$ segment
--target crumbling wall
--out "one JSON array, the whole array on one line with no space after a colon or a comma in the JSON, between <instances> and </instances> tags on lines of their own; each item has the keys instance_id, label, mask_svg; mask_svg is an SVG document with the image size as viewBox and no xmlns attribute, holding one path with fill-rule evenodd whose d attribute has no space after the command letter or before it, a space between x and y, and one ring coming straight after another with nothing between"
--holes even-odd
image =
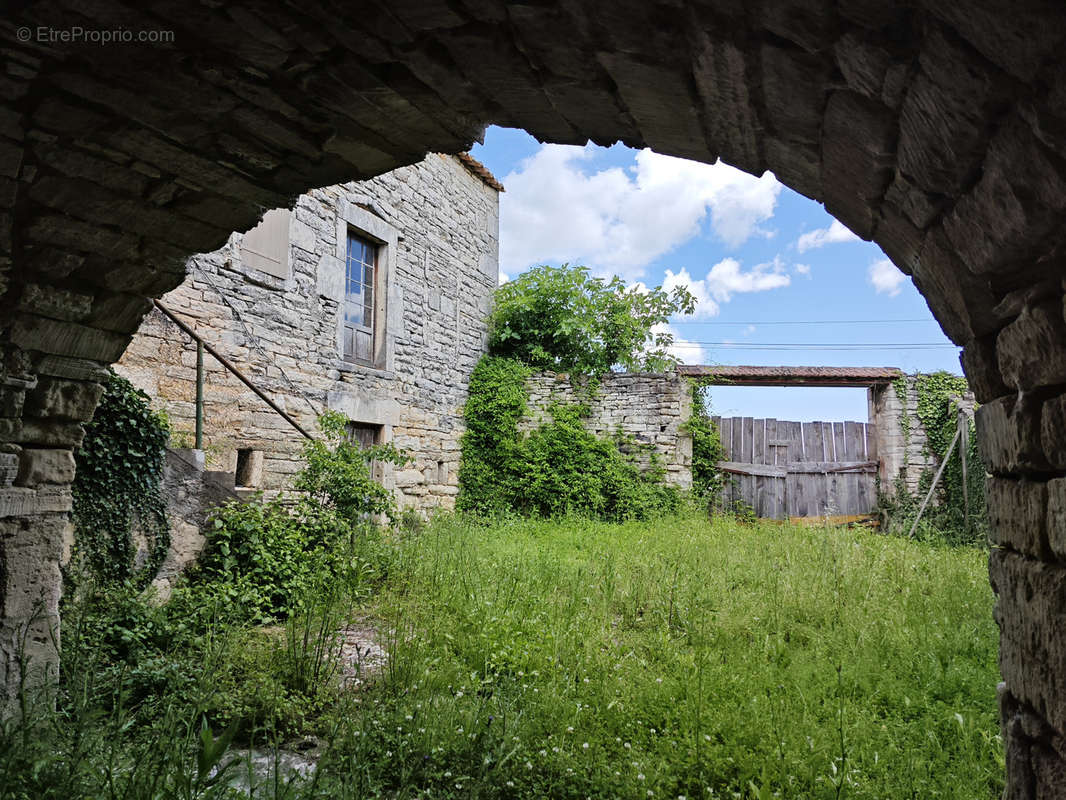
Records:
<instances>
[{"instance_id":1,"label":"crumbling wall","mask_svg":"<svg viewBox=\"0 0 1066 800\"><path fill-rule=\"evenodd\" d=\"M868 392L869 416L876 438L876 451L880 462L879 475L883 490L892 490L901 476L902 483L912 495L917 493L922 474L938 468L939 461L928 449L927 434L918 415L919 398L918 393L919 374L907 375L893 383L871 387ZM957 399L958 404L968 417L973 418L976 402L973 392L969 390Z\"/></svg>"},{"instance_id":2,"label":"crumbling wall","mask_svg":"<svg viewBox=\"0 0 1066 800\"><path fill-rule=\"evenodd\" d=\"M530 431L549 419L552 404L583 404L588 406L585 428L597 436L611 435L621 431L641 445L652 445L665 472L664 481L680 488L692 488L691 468L692 448L691 436L682 429L691 414L691 395L688 381L675 373L607 373L590 392L586 378L572 379L570 375L542 372L527 378L528 410L518 425L519 431ZM645 455L642 463L649 463Z\"/></svg>"}]
</instances>

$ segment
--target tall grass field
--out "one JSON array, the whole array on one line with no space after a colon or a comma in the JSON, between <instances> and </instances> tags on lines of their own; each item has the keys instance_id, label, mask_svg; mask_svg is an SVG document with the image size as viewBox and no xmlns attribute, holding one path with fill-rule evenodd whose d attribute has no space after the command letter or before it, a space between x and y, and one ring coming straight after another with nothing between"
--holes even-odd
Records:
<instances>
[{"instance_id":1,"label":"tall grass field","mask_svg":"<svg viewBox=\"0 0 1066 800\"><path fill-rule=\"evenodd\" d=\"M998 798L1005 768L995 702L997 639L984 550L922 544L864 530L796 527L687 517L617 525L580 520L487 522L445 515L393 545L385 579L356 612L376 625L390 660L359 690L340 692L272 743L288 745L312 732L322 743L316 771L306 778L277 777L256 796L434 798ZM146 735L116 723L113 709L79 721L94 731L80 733L84 775L67 796L123 796L123 765ZM43 796L19 760L0 756L0 796ZM175 718L184 718L192 760L201 741L201 707L175 702ZM75 734L54 724L47 751L60 760L75 747ZM186 796L238 796L222 781L193 780ZM256 634L243 630L216 635L245 642ZM18 732L7 729L3 746L18 746ZM159 770L180 769L169 759ZM247 734L268 741L269 731ZM110 745L83 743L96 736Z\"/></svg>"}]
</instances>

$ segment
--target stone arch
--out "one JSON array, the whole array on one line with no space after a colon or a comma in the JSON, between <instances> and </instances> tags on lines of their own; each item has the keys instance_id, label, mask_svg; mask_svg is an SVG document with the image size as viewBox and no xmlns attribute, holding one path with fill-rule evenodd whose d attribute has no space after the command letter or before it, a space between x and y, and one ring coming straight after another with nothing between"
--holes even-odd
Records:
<instances>
[{"instance_id":1,"label":"stone arch","mask_svg":"<svg viewBox=\"0 0 1066 800\"><path fill-rule=\"evenodd\" d=\"M56 4L30 1L0 26L0 457L0 680L9 687L14 675L13 642L28 627L39 665L55 667L48 631L54 625L73 465L71 455L98 400L102 367L118 358L153 298L180 282L187 254L209 250L308 187L374 175L419 160L426 151L464 151L489 122L524 128L542 140L565 143L615 142L708 162L718 158L755 174L772 169L782 182L819 202L855 232L876 242L918 285L947 334L963 347L963 365L982 407L978 433L991 470L990 503L997 542L991 568L1002 631L1003 707L1012 798L1057 791L1066 722L1066 650L1059 637L1066 611L1066 338L1062 258L1066 242L1066 70L1061 52L1066 13L1054 0L1021 0L1008 6L989 0L826 0L508 4L495 0L367 2L348 10L312 0L295 9L249 0L222 8L158 0L133 5L107 0L59 14Z\"/></svg>"}]
</instances>

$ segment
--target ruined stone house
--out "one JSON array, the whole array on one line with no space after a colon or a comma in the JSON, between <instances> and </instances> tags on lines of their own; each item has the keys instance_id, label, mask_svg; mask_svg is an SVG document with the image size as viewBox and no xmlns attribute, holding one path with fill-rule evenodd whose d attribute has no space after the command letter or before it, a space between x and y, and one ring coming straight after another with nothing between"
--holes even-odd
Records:
<instances>
[{"instance_id":1,"label":"ruined stone house","mask_svg":"<svg viewBox=\"0 0 1066 800\"><path fill-rule=\"evenodd\" d=\"M315 189L300 196L291 210L273 210L251 232L233 234L220 250L191 257L184 282L160 299L165 308L192 328L306 430L314 431L317 416L329 408L348 416L351 436L366 444L391 442L408 453L412 461L400 468L379 466L379 478L395 491L401 508L453 508L457 487L461 411L470 372L486 346L486 316L498 278L498 182L472 157L432 154L419 163L368 180ZM203 359L204 447L208 475L243 493L261 490L270 495L287 488L298 466L303 435L208 353ZM191 447L195 413L197 345L157 307L145 319L115 369L148 394L170 416L176 446ZM169 472L182 469L181 462L170 459Z\"/></svg>"},{"instance_id":2,"label":"ruined stone house","mask_svg":"<svg viewBox=\"0 0 1066 800\"><path fill-rule=\"evenodd\" d=\"M1001 631L1002 715L1009 798L1063 797L1066 771L1066 592L1066 333L1062 257L1066 249L1066 61L1066 6L1048 0L931 2L851 0L754 4L729 2L619 4L605 14L597 4L454 2L280 5L101 1L75 7L34 0L12 7L0 32L0 411L0 682L3 692L56 671L63 543L69 535L73 455L102 390L103 367L119 359L152 300L182 283L189 254L213 250L307 188L378 175L434 152L466 151L489 123L525 129L545 142L618 142L711 163L718 157L756 175L769 168L784 184L818 201L859 236L874 240L920 289L947 335L963 347L962 364L977 400L978 443L989 471L990 573ZM32 39L34 29L68 23L88 28L169 31L168 42L120 44ZM27 675L13 653L25 641L36 666Z\"/></svg>"}]
</instances>

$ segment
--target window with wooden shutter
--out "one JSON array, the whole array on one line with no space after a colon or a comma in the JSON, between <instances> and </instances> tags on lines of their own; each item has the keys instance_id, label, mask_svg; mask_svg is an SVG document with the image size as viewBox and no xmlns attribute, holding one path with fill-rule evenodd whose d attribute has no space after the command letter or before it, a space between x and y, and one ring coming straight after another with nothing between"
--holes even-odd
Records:
<instances>
[{"instance_id":1,"label":"window with wooden shutter","mask_svg":"<svg viewBox=\"0 0 1066 800\"><path fill-rule=\"evenodd\" d=\"M371 242L349 231L347 241L345 295L343 313L343 356L345 360L368 364L373 362L375 350L375 304L378 246Z\"/></svg>"}]
</instances>

